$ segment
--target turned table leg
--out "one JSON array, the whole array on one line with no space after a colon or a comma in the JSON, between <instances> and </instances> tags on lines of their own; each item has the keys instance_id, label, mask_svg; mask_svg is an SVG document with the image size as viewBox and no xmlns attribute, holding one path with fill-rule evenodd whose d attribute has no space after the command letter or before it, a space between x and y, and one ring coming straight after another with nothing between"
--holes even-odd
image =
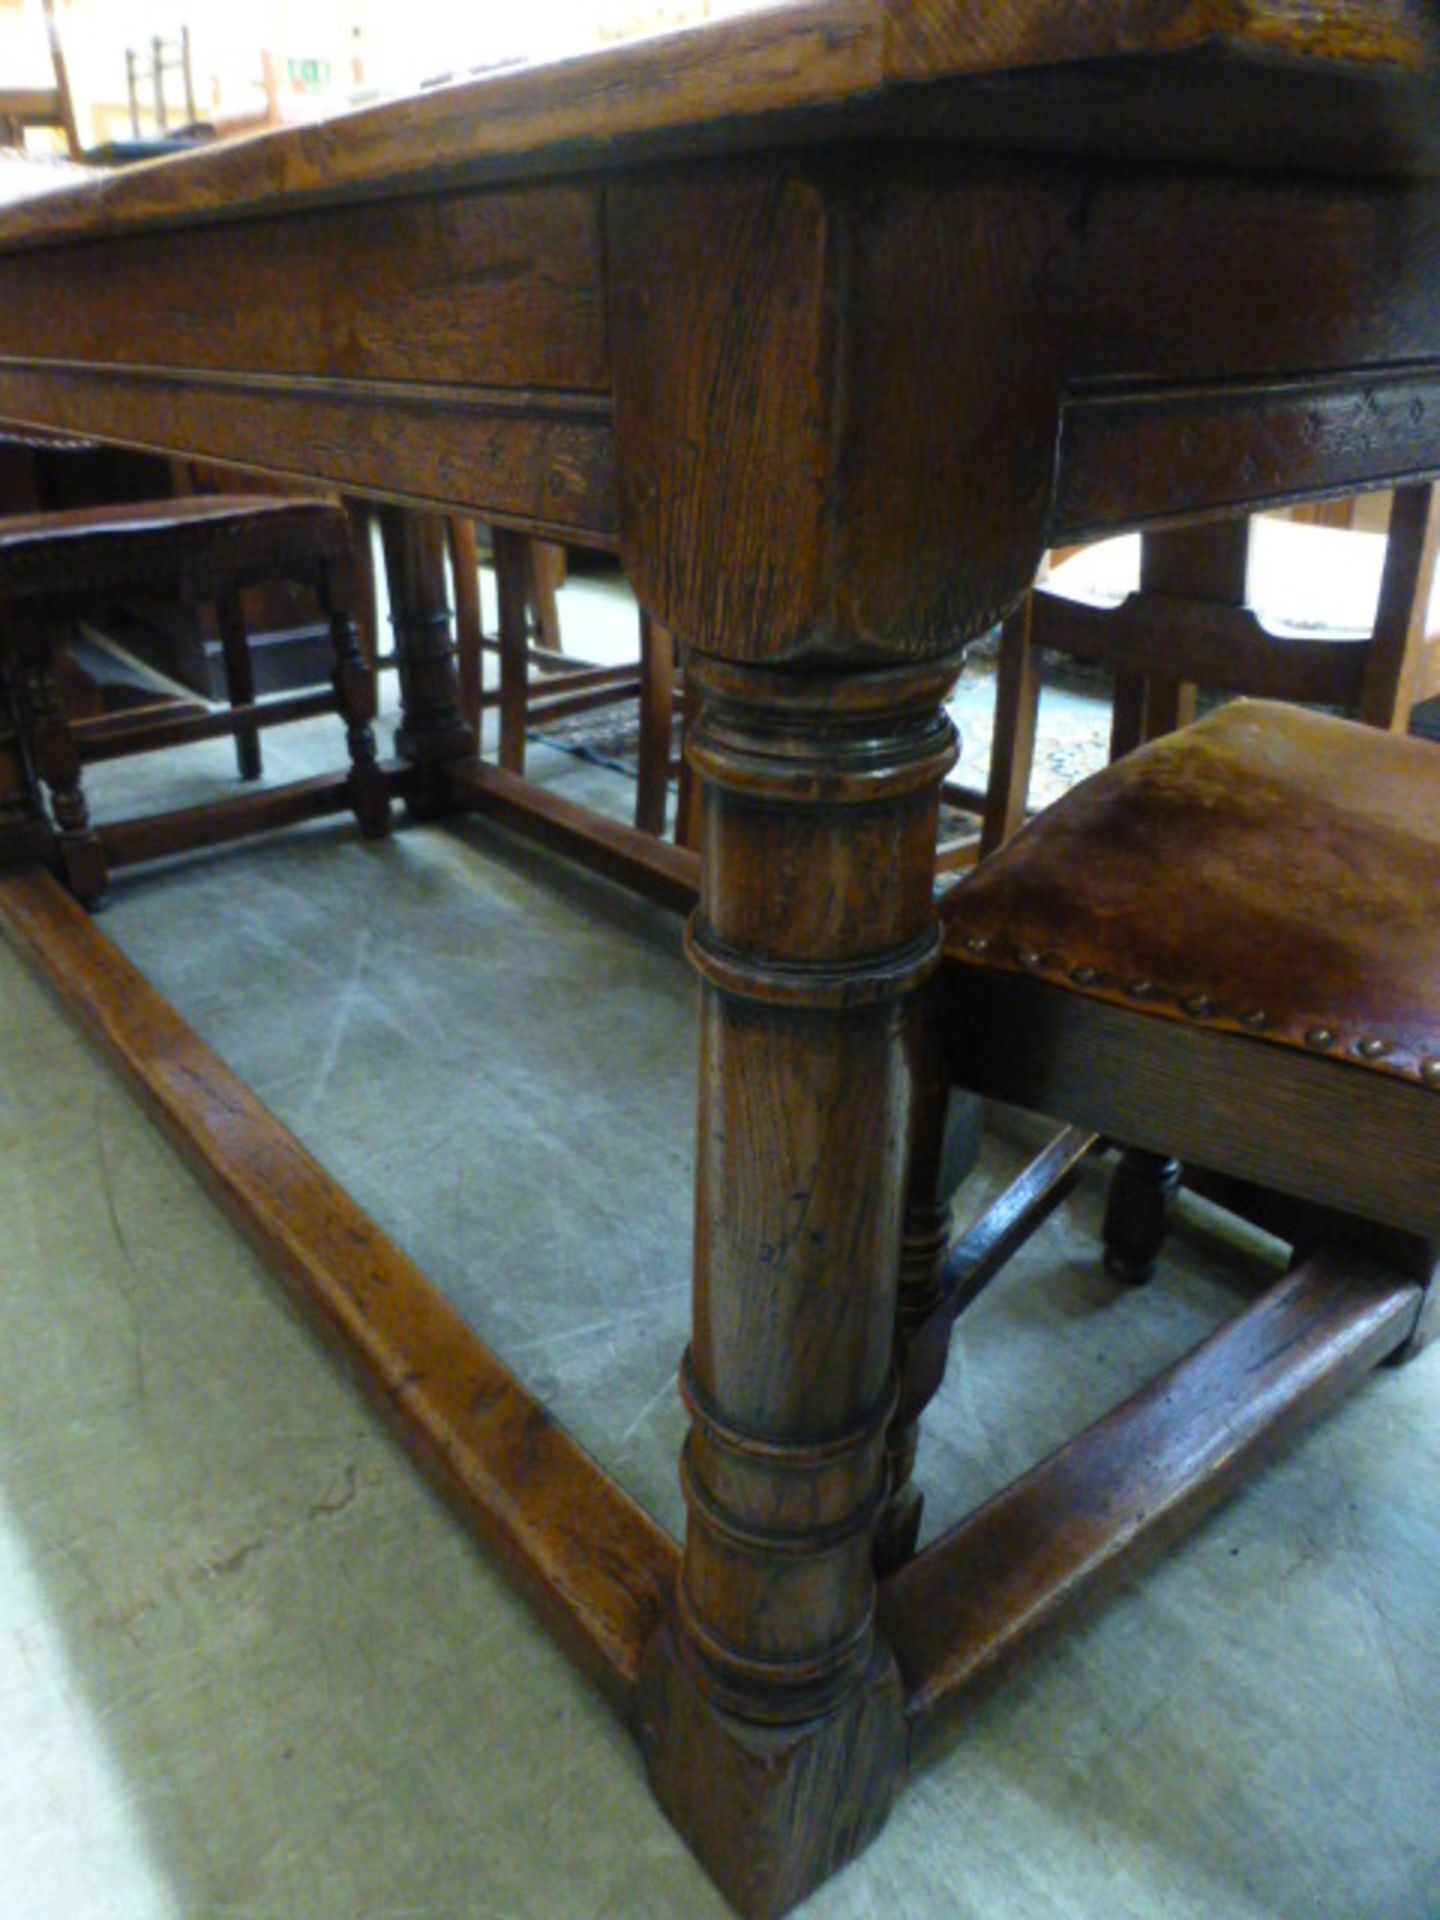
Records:
<instances>
[{"instance_id":1,"label":"turned table leg","mask_svg":"<svg viewBox=\"0 0 1440 1920\"><path fill-rule=\"evenodd\" d=\"M396 737L396 753L419 767L423 778L418 810L429 811L437 804L433 777L441 762L474 754L477 740L462 714L445 573L445 526L441 517L388 505L378 508L401 692L402 718Z\"/></svg>"},{"instance_id":2,"label":"turned table leg","mask_svg":"<svg viewBox=\"0 0 1440 1920\"><path fill-rule=\"evenodd\" d=\"M912 1098L905 1026L914 995L939 961L931 884L939 782L954 759L954 734L939 705L956 664L824 677L732 666L690 656L704 704L688 749L707 786L702 894L689 945L702 985L702 1045L693 1338L682 1373L692 1426L681 1466L689 1519L676 1611L648 1650L641 1682L641 1737L658 1797L731 1900L748 1916L778 1915L864 1846L884 1822L905 1765L902 1688L891 1653L875 1632L874 1534L886 1497L886 1440L895 1401L892 1339Z\"/></svg>"}]
</instances>

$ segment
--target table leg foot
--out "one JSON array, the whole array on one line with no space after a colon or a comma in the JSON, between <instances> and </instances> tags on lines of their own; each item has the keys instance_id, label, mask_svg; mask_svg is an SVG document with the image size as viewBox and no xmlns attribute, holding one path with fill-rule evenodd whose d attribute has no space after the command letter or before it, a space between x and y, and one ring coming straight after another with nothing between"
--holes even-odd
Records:
<instances>
[{"instance_id":1,"label":"table leg foot","mask_svg":"<svg viewBox=\"0 0 1440 1920\"><path fill-rule=\"evenodd\" d=\"M904 1773L905 1723L901 1682L890 1650L876 1641L863 1681L828 1714L802 1723L779 1726L747 1722L712 1701L692 1672L669 1626L653 1639L642 1670L639 1696L641 1741L654 1790L664 1810L744 1920L775 1920L866 1847L884 1825Z\"/></svg>"}]
</instances>

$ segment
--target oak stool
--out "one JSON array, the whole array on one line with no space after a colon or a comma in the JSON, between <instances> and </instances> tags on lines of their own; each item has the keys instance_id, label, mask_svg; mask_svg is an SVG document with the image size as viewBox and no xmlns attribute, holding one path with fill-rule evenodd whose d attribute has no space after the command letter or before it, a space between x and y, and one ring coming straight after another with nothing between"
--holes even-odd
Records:
<instances>
[{"instance_id":1,"label":"oak stool","mask_svg":"<svg viewBox=\"0 0 1440 1920\"><path fill-rule=\"evenodd\" d=\"M364 832L378 835L388 824L391 796L375 755L375 687L351 618L351 558L345 513L326 501L242 496L201 496L153 503L16 516L0 521L0 681L29 769L48 791L61 867L73 892L90 907L104 900L110 865L225 839L326 810L333 796L353 809ZM249 694L243 630L225 626L232 706L216 713L143 721L82 749L61 697L57 671L70 626L96 599L128 588L162 585L233 607L240 587L265 579L290 579L312 587L328 619L334 654L333 691L258 702ZM95 830L80 777L82 761L229 734L241 745L255 740L257 730L333 707L345 721L351 769L341 789L280 788L201 809Z\"/></svg>"}]
</instances>

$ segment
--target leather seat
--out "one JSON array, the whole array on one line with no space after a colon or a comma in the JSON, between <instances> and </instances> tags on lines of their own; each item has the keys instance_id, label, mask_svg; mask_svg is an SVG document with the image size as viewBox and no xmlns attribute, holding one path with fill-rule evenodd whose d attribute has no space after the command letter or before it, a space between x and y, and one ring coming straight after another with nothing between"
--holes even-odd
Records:
<instances>
[{"instance_id":1,"label":"leather seat","mask_svg":"<svg viewBox=\"0 0 1440 1920\"><path fill-rule=\"evenodd\" d=\"M944 906L947 952L955 965L1026 971L1071 991L1164 1019L1232 1031L1279 1046L1326 1054L1360 1069L1440 1087L1440 755L1431 743L1390 735L1287 705L1237 700L1185 732L1169 735L1108 768L1040 816L950 894Z\"/></svg>"}]
</instances>

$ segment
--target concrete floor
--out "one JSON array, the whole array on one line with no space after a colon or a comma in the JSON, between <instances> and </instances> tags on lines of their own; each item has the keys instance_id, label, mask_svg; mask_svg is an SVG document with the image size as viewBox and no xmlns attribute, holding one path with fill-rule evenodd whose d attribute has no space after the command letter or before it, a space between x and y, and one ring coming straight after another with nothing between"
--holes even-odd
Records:
<instances>
[{"instance_id":1,"label":"concrete floor","mask_svg":"<svg viewBox=\"0 0 1440 1920\"><path fill-rule=\"evenodd\" d=\"M0 944L0 1859L2 1920L704 1920L725 1908L652 1804L628 1737L527 1616L43 986ZM465 1311L480 1332L668 1527L679 1530L675 1367L686 1333L694 998L673 921L476 823L363 845L338 822L124 879L104 928ZM976 1712L906 1792L878 1845L803 1907L806 1920L1149 1920L1438 1920L1440 1910L1440 1354L1378 1376L1173 1554ZM946 1524L1213 1327L1272 1266L1275 1251L1189 1206L1160 1282L1144 1296L1117 1292L1096 1260L1097 1178L966 1317L921 1461L934 1527ZM541 749L537 773L619 808L627 797L611 777ZM276 775L335 756L320 722L266 743ZM158 773L155 760L98 770L96 810L118 812ZM172 787L232 778L224 747L165 760ZM977 1206L1018 1160L998 1135L963 1203Z\"/></svg>"}]
</instances>

